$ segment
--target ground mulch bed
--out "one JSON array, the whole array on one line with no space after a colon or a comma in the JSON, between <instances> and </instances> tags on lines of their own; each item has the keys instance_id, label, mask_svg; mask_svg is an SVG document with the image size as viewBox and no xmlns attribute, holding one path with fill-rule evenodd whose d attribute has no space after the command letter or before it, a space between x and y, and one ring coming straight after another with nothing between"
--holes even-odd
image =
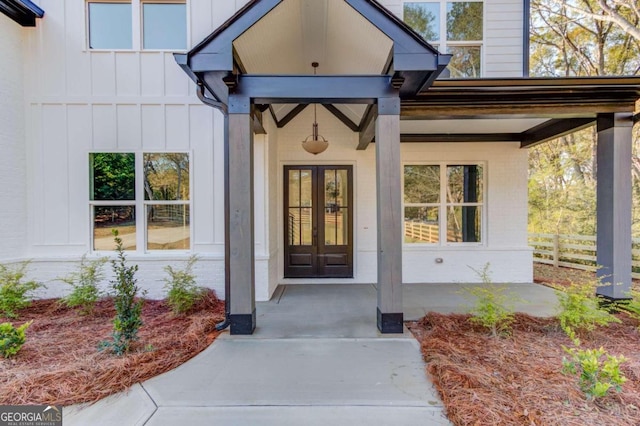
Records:
<instances>
[{"instance_id":1,"label":"ground mulch bed","mask_svg":"<svg viewBox=\"0 0 640 426\"><path fill-rule=\"evenodd\" d=\"M19 312L20 316L16 319L0 318L0 323L9 321L17 326L29 320L34 320L27 332L27 341L15 357L8 359L0 358L0 405L13 404L37 404L68 405L84 402L93 402L174 368L196 355L212 343L218 334L214 326L224 318L224 302L218 300L213 292L209 291L201 302L186 315L175 316L164 301L145 300L142 311L143 325L139 332L139 341L129 354L119 357L97 349L100 342L110 339L112 328L112 320L115 314L112 300L99 300L93 315L81 315L77 310L64 307L56 300L35 300L31 306Z\"/></svg>"},{"instance_id":2,"label":"ground mulch bed","mask_svg":"<svg viewBox=\"0 0 640 426\"><path fill-rule=\"evenodd\" d=\"M619 394L614 393L597 401L588 400L578 387L577 377L562 374L563 345L570 347L572 343L560 329L556 318L539 318L517 313L511 336L492 338L486 330L471 323L468 315L448 315L429 313L420 321L409 323L409 327L420 343L428 374L433 381L444 403L448 418L456 425L572 425L581 426L640 425L640 342L639 323L625 314L617 314L623 324L613 324L581 337L583 348L605 348L612 355L623 355L630 360L621 367L628 380Z\"/></svg>"},{"instance_id":3,"label":"ground mulch bed","mask_svg":"<svg viewBox=\"0 0 640 426\"><path fill-rule=\"evenodd\" d=\"M534 282L555 288L561 288L572 283L596 282L596 272L563 267L555 267L551 265L543 264L534 262ZM640 291L640 280L634 279L633 278L632 283L633 288Z\"/></svg>"}]
</instances>

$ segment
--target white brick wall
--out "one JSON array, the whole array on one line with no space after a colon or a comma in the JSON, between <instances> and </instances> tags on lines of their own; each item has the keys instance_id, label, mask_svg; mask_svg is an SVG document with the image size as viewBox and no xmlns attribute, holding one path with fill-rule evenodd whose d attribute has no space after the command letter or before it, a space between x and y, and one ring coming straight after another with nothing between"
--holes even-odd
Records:
<instances>
[{"instance_id":1,"label":"white brick wall","mask_svg":"<svg viewBox=\"0 0 640 426\"><path fill-rule=\"evenodd\" d=\"M1 213L0 228L0 260L18 258L24 254L26 243L26 162L25 158L23 84L22 32L27 31L4 15L0 13L0 51L2 55L0 62L0 209Z\"/></svg>"}]
</instances>

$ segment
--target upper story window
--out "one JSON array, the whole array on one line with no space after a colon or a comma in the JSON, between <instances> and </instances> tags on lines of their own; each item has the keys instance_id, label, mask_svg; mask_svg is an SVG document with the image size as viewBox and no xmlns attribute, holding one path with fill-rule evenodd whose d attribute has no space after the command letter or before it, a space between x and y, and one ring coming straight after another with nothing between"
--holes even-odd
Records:
<instances>
[{"instance_id":1,"label":"upper story window","mask_svg":"<svg viewBox=\"0 0 640 426\"><path fill-rule=\"evenodd\" d=\"M404 238L405 243L442 244L463 243L482 243L482 229L484 180L483 166L479 164L406 164L404 168Z\"/></svg>"},{"instance_id":2,"label":"upper story window","mask_svg":"<svg viewBox=\"0 0 640 426\"><path fill-rule=\"evenodd\" d=\"M483 32L483 1L437 1L435 2L404 2L404 20L408 24L424 38L441 51L454 55L448 67L452 78L476 78L481 76Z\"/></svg>"},{"instance_id":3,"label":"upper story window","mask_svg":"<svg viewBox=\"0 0 640 426\"><path fill-rule=\"evenodd\" d=\"M107 0L90 0L87 5L89 42L89 49L107 49L111 50L124 49L183 50L187 49L187 31L186 4L179 0L133 0L129 1Z\"/></svg>"}]
</instances>

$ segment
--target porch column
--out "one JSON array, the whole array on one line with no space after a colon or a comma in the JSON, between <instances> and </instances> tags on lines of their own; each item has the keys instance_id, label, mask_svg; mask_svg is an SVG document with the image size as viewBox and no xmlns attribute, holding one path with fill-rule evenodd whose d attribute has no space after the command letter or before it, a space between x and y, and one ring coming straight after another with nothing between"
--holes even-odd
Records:
<instances>
[{"instance_id":1,"label":"porch column","mask_svg":"<svg viewBox=\"0 0 640 426\"><path fill-rule=\"evenodd\" d=\"M400 101L398 97L378 99L378 114L375 129L376 165L377 222L377 326L381 333L403 333L402 274L402 224L401 195L400 126Z\"/></svg>"},{"instance_id":2,"label":"porch column","mask_svg":"<svg viewBox=\"0 0 640 426\"><path fill-rule=\"evenodd\" d=\"M632 165L632 118L630 113L600 114L597 119L597 264L602 267L598 270L598 275L607 286L598 287L597 294L609 299L621 299L628 298L631 285L631 233L632 199L631 179Z\"/></svg>"},{"instance_id":3,"label":"porch column","mask_svg":"<svg viewBox=\"0 0 640 426\"><path fill-rule=\"evenodd\" d=\"M256 324L255 299L255 276L253 186L253 136L249 97L229 96L229 128L227 134L225 150L226 180L225 226L226 252L225 272L230 284L229 299L231 329L230 333L235 335L252 334Z\"/></svg>"}]
</instances>

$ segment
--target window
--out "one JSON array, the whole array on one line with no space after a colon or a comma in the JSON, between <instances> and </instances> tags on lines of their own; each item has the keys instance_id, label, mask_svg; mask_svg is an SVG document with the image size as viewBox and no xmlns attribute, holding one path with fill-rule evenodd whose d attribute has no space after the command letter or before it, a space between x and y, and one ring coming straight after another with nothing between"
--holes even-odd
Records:
<instances>
[{"instance_id":1,"label":"window","mask_svg":"<svg viewBox=\"0 0 640 426\"><path fill-rule=\"evenodd\" d=\"M89 49L132 49L183 50L187 49L187 28L186 5L184 1L177 0L173 1L157 0L148 1L144 0L117 1L93 0L88 2L87 11L88 15Z\"/></svg>"},{"instance_id":2,"label":"window","mask_svg":"<svg viewBox=\"0 0 640 426\"><path fill-rule=\"evenodd\" d=\"M131 3L92 3L88 3L89 29L89 47L92 49L132 49L132 30L131 7Z\"/></svg>"},{"instance_id":3,"label":"window","mask_svg":"<svg viewBox=\"0 0 640 426\"><path fill-rule=\"evenodd\" d=\"M447 244L452 243L482 243L483 185L484 181L483 166L476 164L440 164L438 165L404 165L404 225L405 243Z\"/></svg>"},{"instance_id":4,"label":"window","mask_svg":"<svg viewBox=\"0 0 640 426\"><path fill-rule=\"evenodd\" d=\"M481 76L481 49L483 37L483 3L479 1L460 1L446 2L404 2L404 19L415 31L441 51L453 55L448 68L452 78L475 78Z\"/></svg>"},{"instance_id":5,"label":"window","mask_svg":"<svg viewBox=\"0 0 640 426\"><path fill-rule=\"evenodd\" d=\"M126 250L135 250L142 246L145 251L160 250L190 250L190 184L189 155L185 153L140 153L140 167L138 167L138 156L133 153L92 153L90 157L90 170L91 178L90 201L92 216L92 249L97 251L110 250L114 248L112 229L118 230ZM142 177L139 189L137 177L140 173Z\"/></svg>"}]
</instances>

